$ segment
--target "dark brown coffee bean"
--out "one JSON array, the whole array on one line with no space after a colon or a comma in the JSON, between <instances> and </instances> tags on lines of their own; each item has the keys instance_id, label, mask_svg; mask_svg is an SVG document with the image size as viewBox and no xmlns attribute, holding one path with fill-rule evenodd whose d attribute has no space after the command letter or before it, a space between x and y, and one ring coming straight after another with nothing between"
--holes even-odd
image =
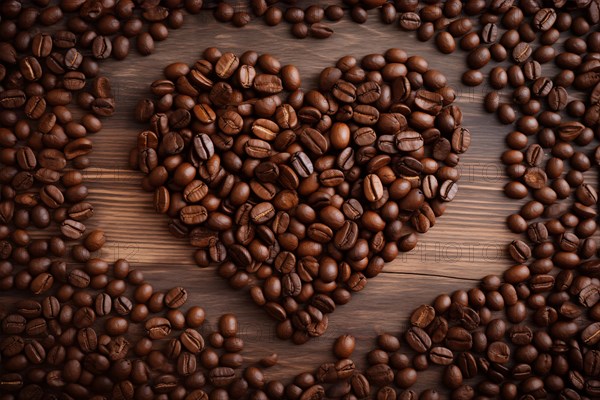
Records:
<instances>
[{"instance_id":1,"label":"dark brown coffee bean","mask_svg":"<svg viewBox=\"0 0 600 400\"><path fill-rule=\"evenodd\" d=\"M187 329L180 335L180 340L182 344L190 353L195 354L199 354L203 350L205 345L204 340L200 333L193 329Z\"/></svg>"},{"instance_id":2,"label":"dark brown coffee bean","mask_svg":"<svg viewBox=\"0 0 600 400\"><path fill-rule=\"evenodd\" d=\"M533 19L533 25L537 30L542 31L548 31L552 27L556 20L557 16L556 11L551 8L543 8L536 12Z\"/></svg>"},{"instance_id":3,"label":"dark brown coffee bean","mask_svg":"<svg viewBox=\"0 0 600 400\"><path fill-rule=\"evenodd\" d=\"M419 353L424 353L428 351L431 346L431 340L427 333L420 328L416 327L411 327L407 332L405 338L410 347L414 350Z\"/></svg>"},{"instance_id":4,"label":"dark brown coffee bean","mask_svg":"<svg viewBox=\"0 0 600 400\"><path fill-rule=\"evenodd\" d=\"M5 91L0 92L0 104L4 107L8 109L13 109L18 108L24 105L26 101L26 96L24 92L20 90L16 89L3 90Z\"/></svg>"},{"instance_id":5,"label":"dark brown coffee bean","mask_svg":"<svg viewBox=\"0 0 600 400\"><path fill-rule=\"evenodd\" d=\"M514 48L512 54L513 60L517 63L522 63L526 61L531 55L532 54L532 50L529 44L525 42L519 42Z\"/></svg>"},{"instance_id":6,"label":"dark brown coffee bean","mask_svg":"<svg viewBox=\"0 0 600 400\"><path fill-rule=\"evenodd\" d=\"M342 335L335 342L333 350L335 355L340 359L349 358L354 350L355 344L355 339L350 335Z\"/></svg>"},{"instance_id":7,"label":"dark brown coffee bean","mask_svg":"<svg viewBox=\"0 0 600 400\"><path fill-rule=\"evenodd\" d=\"M442 347L434 347L430 350L429 357L431 362L437 365L450 365L453 360L453 355L452 351L446 348Z\"/></svg>"},{"instance_id":8,"label":"dark brown coffee bean","mask_svg":"<svg viewBox=\"0 0 600 400\"><path fill-rule=\"evenodd\" d=\"M297 38L302 39L306 38L309 34L309 26L302 22L298 22L298 23L293 24L291 30L292 34Z\"/></svg>"},{"instance_id":9,"label":"dark brown coffee bean","mask_svg":"<svg viewBox=\"0 0 600 400\"><path fill-rule=\"evenodd\" d=\"M325 8L325 17L330 20L336 22L334 21L339 21L343 16L344 15L344 11L341 6L335 5L330 5Z\"/></svg>"},{"instance_id":10,"label":"dark brown coffee bean","mask_svg":"<svg viewBox=\"0 0 600 400\"><path fill-rule=\"evenodd\" d=\"M462 81L465 85L470 86L477 86L483 83L484 77L480 70L469 70L464 73L462 77Z\"/></svg>"},{"instance_id":11,"label":"dark brown coffee bean","mask_svg":"<svg viewBox=\"0 0 600 400\"><path fill-rule=\"evenodd\" d=\"M377 364L370 367L365 371L365 375L369 381L375 385L380 386L384 386L389 384L394 380L394 375L391 368L385 364Z\"/></svg>"},{"instance_id":12,"label":"dark brown coffee bean","mask_svg":"<svg viewBox=\"0 0 600 400\"><path fill-rule=\"evenodd\" d=\"M420 27L421 23L421 19L418 13L411 12L405 12L400 15L399 20L399 24L402 29L408 31L415 31Z\"/></svg>"},{"instance_id":13,"label":"dark brown coffee bean","mask_svg":"<svg viewBox=\"0 0 600 400\"><path fill-rule=\"evenodd\" d=\"M167 319L158 317L154 317L146 321L145 326L146 331L148 335L151 339L160 339L164 338L170 334L171 330L171 324Z\"/></svg>"},{"instance_id":14,"label":"dark brown coffee bean","mask_svg":"<svg viewBox=\"0 0 600 400\"><path fill-rule=\"evenodd\" d=\"M136 47L138 51L142 56L146 56L152 54L155 48L154 41L150 33L143 32L136 36ZM112 49L112 43L111 45L111 51Z\"/></svg>"}]
</instances>

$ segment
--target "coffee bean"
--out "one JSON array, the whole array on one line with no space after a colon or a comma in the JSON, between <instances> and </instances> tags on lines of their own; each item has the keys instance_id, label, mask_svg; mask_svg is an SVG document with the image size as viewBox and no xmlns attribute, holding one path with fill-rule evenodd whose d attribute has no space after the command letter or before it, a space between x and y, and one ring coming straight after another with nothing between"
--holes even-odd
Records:
<instances>
[{"instance_id":1,"label":"coffee bean","mask_svg":"<svg viewBox=\"0 0 600 400\"><path fill-rule=\"evenodd\" d=\"M453 355L452 351L446 348L442 347L434 347L430 350L429 357L432 363L439 365L450 365L453 360Z\"/></svg>"},{"instance_id":2,"label":"coffee bean","mask_svg":"<svg viewBox=\"0 0 600 400\"><path fill-rule=\"evenodd\" d=\"M146 56L152 54L155 48L154 41L151 35L147 32L143 32L136 36L136 47L138 51L142 56ZM97 50L101 50L103 46L100 46ZM110 47L112 51L112 43Z\"/></svg>"},{"instance_id":3,"label":"coffee bean","mask_svg":"<svg viewBox=\"0 0 600 400\"><path fill-rule=\"evenodd\" d=\"M405 12L400 15L399 20L399 24L402 29L408 31L414 31L418 29L421 24L421 19L419 15L413 12Z\"/></svg>"},{"instance_id":4,"label":"coffee bean","mask_svg":"<svg viewBox=\"0 0 600 400\"><path fill-rule=\"evenodd\" d=\"M384 386L389 384L393 381L394 377L393 372L389 366L385 364L378 364L370 367L365 371L365 375L369 381L375 385L380 386Z\"/></svg>"},{"instance_id":5,"label":"coffee bean","mask_svg":"<svg viewBox=\"0 0 600 400\"><path fill-rule=\"evenodd\" d=\"M436 44L438 48L442 53L447 54L453 53L456 47L455 40L449 32L440 32L436 37Z\"/></svg>"},{"instance_id":6,"label":"coffee bean","mask_svg":"<svg viewBox=\"0 0 600 400\"><path fill-rule=\"evenodd\" d=\"M435 311L432 306L424 305L418 308L412 313L411 318L411 324L415 326L423 329L427 327L432 322L435 317Z\"/></svg>"},{"instance_id":7,"label":"coffee bean","mask_svg":"<svg viewBox=\"0 0 600 400\"><path fill-rule=\"evenodd\" d=\"M0 103L4 107L8 109L13 109L18 108L24 105L26 101L25 93L20 90L16 89L3 90L5 91L0 92Z\"/></svg>"},{"instance_id":8,"label":"coffee bean","mask_svg":"<svg viewBox=\"0 0 600 400\"><path fill-rule=\"evenodd\" d=\"M176 287L168 291L165 297L165 304L170 308L178 308L182 306L187 300L187 292L184 288L180 287Z\"/></svg>"},{"instance_id":9,"label":"coffee bean","mask_svg":"<svg viewBox=\"0 0 600 400\"><path fill-rule=\"evenodd\" d=\"M484 78L482 73L478 70L470 70L466 72L465 72L462 77L462 81L465 85L470 86L477 86L481 84L483 82Z\"/></svg>"},{"instance_id":10,"label":"coffee bean","mask_svg":"<svg viewBox=\"0 0 600 400\"><path fill-rule=\"evenodd\" d=\"M533 19L533 26L538 30L543 31L547 31L552 27L556 20L556 10L549 8L543 8L536 12Z\"/></svg>"},{"instance_id":11,"label":"coffee bean","mask_svg":"<svg viewBox=\"0 0 600 400\"><path fill-rule=\"evenodd\" d=\"M364 187L364 194L367 200L371 202L375 202L379 200L383 195L383 187L380 178L374 174L370 174L365 178Z\"/></svg>"},{"instance_id":12,"label":"coffee bean","mask_svg":"<svg viewBox=\"0 0 600 400\"><path fill-rule=\"evenodd\" d=\"M343 335L338 338L334 344L334 349L333 349L335 356L341 359L349 358L354 350L355 344L355 339L350 335Z\"/></svg>"},{"instance_id":13,"label":"coffee bean","mask_svg":"<svg viewBox=\"0 0 600 400\"><path fill-rule=\"evenodd\" d=\"M416 327L411 327L407 332L405 338L410 347L414 350L419 353L424 353L430 349L431 345L431 340L425 331L420 328Z\"/></svg>"},{"instance_id":14,"label":"coffee bean","mask_svg":"<svg viewBox=\"0 0 600 400\"><path fill-rule=\"evenodd\" d=\"M231 314L225 314L220 318L219 323L219 329L221 333L224 337L229 337L234 336L237 332L238 328L238 324L237 320L235 316Z\"/></svg>"},{"instance_id":15,"label":"coffee bean","mask_svg":"<svg viewBox=\"0 0 600 400\"><path fill-rule=\"evenodd\" d=\"M180 335L180 340L182 344L190 353L195 354L199 354L203 350L204 346L204 340L202 336L201 336L199 332L193 329L187 329Z\"/></svg>"},{"instance_id":16,"label":"coffee bean","mask_svg":"<svg viewBox=\"0 0 600 400\"><path fill-rule=\"evenodd\" d=\"M290 161L295 172L302 178L306 178L313 173L314 169L312 162L306 154L302 152L298 152L293 154Z\"/></svg>"},{"instance_id":17,"label":"coffee bean","mask_svg":"<svg viewBox=\"0 0 600 400\"><path fill-rule=\"evenodd\" d=\"M235 372L232 368L224 367L217 367L209 371L208 378L210 383L217 387L224 387L229 385L235 378Z\"/></svg>"},{"instance_id":18,"label":"coffee bean","mask_svg":"<svg viewBox=\"0 0 600 400\"><path fill-rule=\"evenodd\" d=\"M42 273L34 278L31 282L30 287L31 291L35 294L41 294L46 292L51 289L54 282L54 278L51 274L47 273Z\"/></svg>"},{"instance_id":19,"label":"coffee bean","mask_svg":"<svg viewBox=\"0 0 600 400\"><path fill-rule=\"evenodd\" d=\"M447 347L453 351L465 351L469 350L472 346L472 337L467 330L459 327L453 327L449 328L446 336L446 343Z\"/></svg>"},{"instance_id":20,"label":"coffee bean","mask_svg":"<svg viewBox=\"0 0 600 400\"><path fill-rule=\"evenodd\" d=\"M299 22L292 25L291 31L294 36L299 39L303 39L307 37L309 34L309 29L308 25L302 22Z\"/></svg>"},{"instance_id":21,"label":"coffee bean","mask_svg":"<svg viewBox=\"0 0 600 400\"><path fill-rule=\"evenodd\" d=\"M487 352L487 355L491 362L496 362L502 364L508 362L510 355L510 350L506 343L502 342L494 342L489 345Z\"/></svg>"},{"instance_id":22,"label":"coffee bean","mask_svg":"<svg viewBox=\"0 0 600 400\"><path fill-rule=\"evenodd\" d=\"M154 317L146 321L145 326L146 331L148 335L151 339L161 339L169 335L171 331L171 324L167 319L158 317Z\"/></svg>"},{"instance_id":23,"label":"coffee bean","mask_svg":"<svg viewBox=\"0 0 600 400\"><path fill-rule=\"evenodd\" d=\"M513 60L517 63L522 63L526 61L531 55L532 54L532 50L529 44L525 42L521 42L515 46L512 53Z\"/></svg>"},{"instance_id":24,"label":"coffee bean","mask_svg":"<svg viewBox=\"0 0 600 400\"><path fill-rule=\"evenodd\" d=\"M548 95L552 89L553 85L552 81L547 78L543 77L541 78L536 79L532 87L532 90L535 95L539 97L544 97L548 96Z\"/></svg>"}]
</instances>

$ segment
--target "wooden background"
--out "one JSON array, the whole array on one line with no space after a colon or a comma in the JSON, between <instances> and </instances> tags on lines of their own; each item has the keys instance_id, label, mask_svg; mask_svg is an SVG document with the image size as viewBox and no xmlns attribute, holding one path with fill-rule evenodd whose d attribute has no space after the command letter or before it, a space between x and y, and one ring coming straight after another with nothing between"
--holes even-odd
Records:
<instances>
[{"instance_id":1,"label":"wooden background","mask_svg":"<svg viewBox=\"0 0 600 400\"><path fill-rule=\"evenodd\" d=\"M346 20L333 24L335 34L328 40L294 39L289 32L290 26L284 23L276 27L267 27L259 19L242 29L215 22L209 13L193 16L186 15L184 28L171 32L168 41L157 43L155 53L147 58L133 53L126 61L108 61L101 64L102 72L111 78L118 106L116 114L105 122L104 129L93 137L92 168L86 172L91 200L97 211L90 225L103 227L110 241L101 254L109 259L126 258L143 271L155 288L166 289L176 285L184 285L190 292L188 303L204 306L208 314L208 323L214 324L218 315L232 311L239 316L247 348L243 353L253 361L275 350L280 356L280 365L268 370L267 377L286 379L299 372L314 369L320 363L333 358L330 351L331 342L340 334L351 333L359 339L354 361L362 361L364 353L372 347L374 336L385 331L397 333L403 329L410 311L422 303L428 303L438 294L472 287L484 275L501 272L511 264L504 247L514 236L504 226L506 216L519 210L519 202L507 200L501 191L506 181L499 157L504 148L504 138L511 128L498 123L493 115L486 114L480 105L487 89L483 86L473 89L460 84L460 77L465 68L465 53L460 50L451 55L443 55L434 48L433 42L421 43L410 33L400 31L397 26L380 24L377 11L370 11L368 24L359 25ZM274 322L252 303L247 293L235 292L215 272L214 268L200 269L192 262L193 249L184 241L171 237L166 227L167 217L155 213L151 205L152 194L140 190L141 174L128 168L128 151L135 144L136 134L144 128L132 118L133 109L140 98L149 95L148 84L162 76L163 67L174 61L194 62L205 48L212 46L239 54L248 49L275 54L283 64L292 63L299 67L305 89L313 87L320 70L335 63L339 57L350 53L358 58L370 53L382 53L390 47L401 47L411 55L419 54L429 60L431 67L441 70L460 95L457 102L464 114L464 125L471 130L473 137L471 148L461 158L462 175L458 195L433 229L421 238L418 248L387 265L380 276L369 281L365 289L330 317L329 329L325 336L301 346L279 340L273 334ZM421 381L426 386L434 385L431 374Z\"/></svg>"}]
</instances>

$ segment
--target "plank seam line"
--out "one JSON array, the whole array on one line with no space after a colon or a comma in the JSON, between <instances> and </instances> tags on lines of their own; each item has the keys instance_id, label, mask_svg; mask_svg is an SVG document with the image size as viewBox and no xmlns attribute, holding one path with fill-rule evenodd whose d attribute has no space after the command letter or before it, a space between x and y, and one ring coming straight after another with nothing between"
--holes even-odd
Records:
<instances>
[{"instance_id":1,"label":"plank seam line","mask_svg":"<svg viewBox=\"0 0 600 400\"><path fill-rule=\"evenodd\" d=\"M451 275L427 273L409 272L393 271L383 271L383 273L406 275L418 276L433 277L444 278L464 281L468 281L479 282L481 279L470 278L453 276Z\"/></svg>"}]
</instances>

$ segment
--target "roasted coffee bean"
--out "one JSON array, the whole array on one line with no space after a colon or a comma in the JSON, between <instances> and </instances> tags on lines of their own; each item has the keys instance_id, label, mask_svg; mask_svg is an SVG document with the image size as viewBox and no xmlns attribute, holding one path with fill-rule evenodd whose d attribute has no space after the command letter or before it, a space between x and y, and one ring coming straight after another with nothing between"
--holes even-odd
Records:
<instances>
[{"instance_id":1,"label":"roasted coffee bean","mask_svg":"<svg viewBox=\"0 0 600 400\"><path fill-rule=\"evenodd\" d=\"M551 8L543 8L536 12L533 19L533 26L537 29L541 31L546 31L550 29L556 20L556 11Z\"/></svg>"},{"instance_id":2,"label":"roasted coffee bean","mask_svg":"<svg viewBox=\"0 0 600 400\"><path fill-rule=\"evenodd\" d=\"M428 351L431 346L431 340L427 333L420 328L416 327L411 327L407 332L405 338L410 347L414 350L419 353L424 353Z\"/></svg>"},{"instance_id":3,"label":"roasted coffee bean","mask_svg":"<svg viewBox=\"0 0 600 400\"><path fill-rule=\"evenodd\" d=\"M24 105L26 101L26 96L24 92L20 90L16 89L3 90L5 91L0 92L0 104L5 108L9 109L13 109L18 108Z\"/></svg>"},{"instance_id":4,"label":"roasted coffee bean","mask_svg":"<svg viewBox=\"0 0 600 400\"><path fill-rule=\"evenodd\" d=\"M341 359L348 358L350 357L354 350L355 344L355 340L353 336L347 335L343 335L338 338L335 343L333 351L336 356Z\"/></svg>"},{"instance_id":5,"label":"roasted coffee bean","mask_svg":"<svg viewBox=\"0 0 600 400\"><path fill-rule=\"evenodd\" d=\"M532 50L529 44L525 42L520 42L515 46L513 50L512 55L514 61L519 64L524 62L531 56L532 52Z\"/></svg>"},{"instance_id":6,"label":"roasted coffee bean","mask_svg":"<svg viewBox=\"0 0 600 400\"><path fill-rule=\"evenodd\" d=\"M364 187L364 194L367 200L371 202L375 202L379 200L383 195L383 187L380 178L374 174L370 174L365 178Z\"/></svg>"},{"instance_id":7,"label":"roasted coffee bean","mask_svg":"<svg viewBox=\"0 0 600 400\"><path fill-rule=\"evenodd\" d=\"M60 228L62 233L66 238L75 240L81 238L85 232L85 225L79 222L74 220L67 219L63 221Z\"/></svg>"},{"instance_id":8,"label":"roasted coffee bean","mask_svg":"<svg viewBox=\"0 0 600 400\"><path fill-rule=\"evenodd\" d=\"M380 386L384 386L393 382L394 376L392 369L388 365L384 364L377 364L370 367L365 371L365 375L369 381L375 385Z\"/></svg>"},{"instance_id":9,"label":"roasted coffee bean","mask_svg":"<svg viewBox=\"0 0 600 400\"><path fill-rule=\"evenodd\" d=\"M484 77L480 70L469 70L464 73L462 77L462 81L465 85L470 86L477 86L483 83Z\"/></svg>"},{"instance_id":10,"label":"roasted coffee bean","mask_svg":"<svg viewBox=\"0 0 600 400\"><path fill-rule=\"evenodd\" d=\"M414 31L418 29L421 24L421 19L418 13L411 12L405 12L400 15L399 20L399 24L401 29L409 31Z\"/></svg>"},{"instance_id":11,"label":"roasted coffee bean","mask_svg":"<svg viewBox=\"0 0 600 400\"><path fill-rule=\"evenodd\" d=\"M165 296L165 303L167 307L172 308L178 308L182 306L187 300L187 291L182 287L177 287L168 291Z\"/></svg>"},{"instance_id":12,"label":"roasted coffee bean","mask_svg":"<svg viewBox=\"0 0 600 400\"><path fill-rule=\"evenodd\" d=\"M432 363L439 365L450 365L453 360L453 355L452 351L446 348L442 347L434 347L430 350L429 357Z\"/></svg>"},{"instance_id":13,"label":"roasted coffee bean","mask_svg":"<svg viewBox=\"0 0 600 400\"><path fill-rule=\"evenodd\" d=\"M193 329L187 329L180 335L180 340L182 344L190 353L195 354L199 354L203 350L204 346L204 340L200 333Z\"/></svg>"},{"instance_id":14,"label":"roasted coffee bean","mask_svg":"<svg viewBox=\"0 0 600 400\"><path fill-rule=\"evenodd\" d=\"M171 324L167 319L158 317L154 317L146 321L145 326L148 336L152 339L161 339L168 336L171 331Z\"/></svg>"},{"instance_id":15,"label":"roasted coffee bean","mask_svg":"<svg viewBox=\"0 0 600 400\"><path fill-rule=\"evenodd\" d=\"M523 263L527 261L531 255L531 250L527 244L519 240L514 240L509 246L509 252L511 256L516 262Z\"/></svg>"}]
</instances>

